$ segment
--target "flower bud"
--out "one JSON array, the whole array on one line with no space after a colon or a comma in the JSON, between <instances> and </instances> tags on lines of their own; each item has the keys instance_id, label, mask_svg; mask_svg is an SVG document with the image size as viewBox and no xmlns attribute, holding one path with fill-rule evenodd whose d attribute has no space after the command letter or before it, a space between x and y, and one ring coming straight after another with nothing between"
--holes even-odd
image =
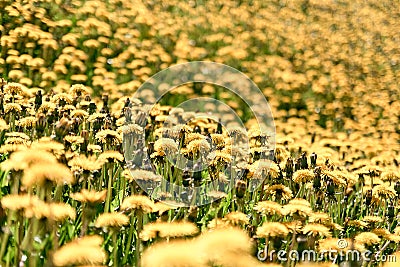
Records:
<instances>
[{"instance_id":1,"label":"flower bud","mask_svg":"<svg viewBox=\"0 0 400 267\"><path fill-rule=\"evenodd\" d=\"M239 198L243 198L245 194L247 189L247 185L245 181L241 180L240 180L236 182L236 187L235 185L236 192L236 196Z\"/></svg>"}]
</instances>

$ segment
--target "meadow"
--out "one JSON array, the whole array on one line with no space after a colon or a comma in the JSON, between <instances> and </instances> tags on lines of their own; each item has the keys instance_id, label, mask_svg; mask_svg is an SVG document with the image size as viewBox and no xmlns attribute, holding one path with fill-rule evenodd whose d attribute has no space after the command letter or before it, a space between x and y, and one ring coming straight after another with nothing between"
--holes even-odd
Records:
<instances>
[{"instance_id":1,"label":"meadow","mask_svg":"<svg viewBox=\"0 0 400 267\"><path fill-rule=\"evenodd\" d=\"M400 207L400 3L396 0L301 0L197 1L125 0L0 0L0 266L140 266L144 267L351 266L400 266L400 228L398 212ZM145 103L159 100L153 90L136 91L153 75L169 67L193 61L217 62L233 67L246 75L258 86L268 101L274 121L274 134L266 134L245 101L225 88L210 84L189 83L171 90L154 107ZM206 198L205 202L184 205L165 181L183 188L207 188L197 197ZM203 159L209 164L201 170L174 167L168 157L172 152L190 160ZM227 108L210 103L192 112L179 105L185 101L206 96L225 103ZM314 251L319 257L303 259L289 256ZM233 111L247 129L241 130L229 110ZM222 117L226 125L215 119L203 117L213 113ZM348 257L349 252L364 257Z\"/></svg>"}]
</instances>

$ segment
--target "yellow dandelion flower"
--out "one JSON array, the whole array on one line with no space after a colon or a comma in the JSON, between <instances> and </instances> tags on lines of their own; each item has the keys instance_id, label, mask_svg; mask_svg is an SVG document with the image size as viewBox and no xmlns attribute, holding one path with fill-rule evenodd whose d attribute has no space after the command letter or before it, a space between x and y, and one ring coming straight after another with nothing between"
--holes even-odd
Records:
<instances>
[{"instance_id":1,"label":"yellow dandelion flower","mask_svg":"<svg viewBox=\"0 0 400 267\"><path fill-rule=\"evenodd\" d=\"M332 222L332 218L326 213L322 212L314 212L310 215L309 220L309 222L318 223L324 224Z\"/></svg>"},{"instance_id":2,"label":"yellow dandelion flower","mask_svg":"<svg viewBox=\"0 0 400 267\"><path fill-rule=\"evenodd\" d=\"M286 226L290 233L300 233L302 228L302 222L297 220L289 222L284 222L282 223Z\"/></svg>"},{"instance_id":3,"label":"yellow dandelion flower","mask_svg":"<svg viewBox=\"0 0 400 267\"><path fill-rule=\"evenodd\" d=\"M207 259L200 253L193 253L193 251L197 251L197 245L194 241L190 240L175 240L173 241L156 243L145 250L141 258L141 266L146 267L161 267L165 266L186 267L204 267L209 266L207 263Z\"/></svg>"},{"instance_id":4,"label":"yellow dandelion flower","mask_svg":"<svg viewBox=\"0 0 400 267\"><path fill-rule=\"evenodd\" d=\"M278 184L274 185L266 186L266 187L265 191L267 195L270 195L276 198L276 199L280 199L281 198L285 200L291 199L293 197L293 193L292 192L289 188L285 186L280 184Z\"/></svg>"},{"instance_id":5,"label":"yellow dandelion flower","mask_svg":"<svg viewBox=\"0 0 400 267\"><path fill-rule=\"evenodd\" d=\"M58 142L48 139L43 138L38 141L33 143L32 144L31 148L34 149L43 150L51 152L56 155L60 155L64 153L64 145Z\"/></svg>"},{"instance_id":6,"label":"yellow dandelion flower","mask_svg":"<svg viewBox=\"0 0 400 267\"><path fill-rule=\"evenodd\" d=\"M40 201L29 207L24 210L24 216L28 218L37 217L35 218L41 219L45 218L49 220L60 222L69 219L75 220L76 216L76 212L74 208L67 204L63 203L47 203L43 201Z\"/></svg>"},{"instance_id":7,"label":"yellow dandelion flower","mask_svg":"<svg viewBox=\"0 0 400 267\"><path fill-rule=\"evenodd\" d=\"M297 170L293 175L292 180L296 183L305 183L309 182L313 180L315 176L313 171L309 170Z\"/></svg>"},{"instance_id":8,"label":"yellow dandelion flower","mask_svg":"<svg viewBox=\"0 0 400 267\"><path fill-rule=\"evenodd\" d=\"M380 240L379 236L374 233L370 232L363 232L361 233L356 235L354 239L359 244L366 245L368 246L380 243L381 239Z\"/></svg>"},{"instance_id":9,"label":"yellow dandelion flower","mask_svg":"<svg viewBox=\"0 0 400 267\"><path fill-rule=\"evenodd\" d=\"M311 207L309 207L304 205L296 204L290 204L290 203L283 206L285 216L286 215L295 216L293 215L299 216L305 218L311 215L313 211L312 211Z\"/></svg>"},{"instance_id":10,"label":"yellow dandelion flower","mask_svg":"<svg viewBox=\"0 0 400 267\"><path fill-rule=\"evenodd\" d=\"M122 143L122 139L121 135L117 132L112 130L102 130L95 134L97 135L95 137L100 143L104 144L105 143L109 143L112 145L117 145Z\"/></svg>"},{"instance_id":11,"label":"yellow dandelion flower","mask_svg":"<svg viewBox=\"0 0 400 267\"><path fill-rule=\"evenodd\" d=\"M89 113L84 110L80 109L74 109L76 110L72 110L70 114L71 118L87 118L89 115Z\"/></svg>"},{"instance_id":12,"label":"yellow dandelion flower","mask_svg":"<svg viewBox=\"0 0 400 267\"><path fill-rule=\"evenodd\" d=\"M207 224L207 228L212 229L220 228L233 227L229 222L220 218L214 218Z\"/></svg>"},{"instance_id":13,"label":"yellow dandelion flower","mask_svg":"<svg viewBox=\"0 0 400 267\"><path fill-rule=\"evenodd\" d=\"M70 87L70 94L73 95L77 96L84 95L90 95L91 93L89 89L85 86L82 84L75 84Z\"/></svg>"},{"instance_id":14,"label":"yellow dandelion flower","mask_svg":"<svg viewBox=\"0 0 400 267\"><path fill-rule=\"evenodd\" d=\"M124 157L120 152L111 150L109 150L104 152L99 155L98 160L100 162L105 162L120 161L120 162L124 161Z\"/></svg>"},{"instance_id":15,"label":"yellow dandelion flower","mask_svg":"<svg viewBox=\"0 0 400 267\"><path fill-rule=\"evenodd\" d=\"M8 103L4 105L4 112L5 114L12 113L19 113L23 110L22 109L21 105L20 105L16 103Z\"/></svg>"},{"instance_id":16,"label":"yellow dandelion flower","mask_svg":"<svg viewBox=\"0 0 400 267\"><path fill-rule=\"evenodd\" d=\"M380 185L374 186L372 190L372 196L378 199L383 200L392 199L396 197L397 195L397 194L393 187L386 184L382 184Z\"/></svg>"},{"instance_id":17,"label":"yellow dandelion flower","mask_svg":"<svg viewBox=\"0 0 400 267\"><path fill-rule=\"evenodd\" d=\"M30 117L26 117L19 120L15 122L17 126L23 127L26 128L31 128L35 126L36 122L36 118L32 116L28 116Z\"/></svg>"},{"instance_id":18,"label":"yellow dandelion flower","mask_svg":"<svg viewBox=\"0 0 400 267\"><path fill-rule=\"evenodd\" d=\"M14 83L13 82L6 84L4 87L4 93L12 95L21 95L23 92L23 85L22 85L18 83Z\"/></svg>"},{"instance_id":19,"label":"yellow dandelion flower","mask_svg":"<svg viewBox=\"0 0 400 267\"><path fill-rule=\"evenodd\" d=\"M386 239L394 242L397 244L400 243L400 236L392 234L388 234L390 235L385 236Z\"/></svg>"},{"instance_id":20,"label":"yellow dandelion flower","mask_svg":"<svg viewBox=\"0 0 400 267\"><path fill-rule=\"evenodd\" d=\"M258 202L254 209L255 210L260 213L267 215L275 215L275 214L279 215L283 215L283 207L279 204L277 202L271 201L260 201L262 202Z\"/></svg>"},{"instance_id":21,"label":"yellow dandelion flower","mask_svg":"<svg viewBox=\"0 0 400 267\"><path fill-rule=\"evenodd\" d=\"M95 227L99 228L104 227L121 227L126 225L129 224L129 217L124 214L116 212L112 212L110 213L103 213L99 215L95 222Z\"/></svg>"},{"instance_id":22,"label":"yellow dandelion flower","mask_svg":"<svg viewBox=\"0 0 400 267\"><path fill-rule=\"evenodd\" d=\"M145 241L158 237L165 238L178 237L191 236L197 234L199 230L196 225L190 222L186 222L182 221L183 222L161 222L149 223L143 226L143 230L140 234L140 238Z\"/></svg>"},{"instance_id":23,"label":"yellow dandelion flower","mask_svg":"<svg viewBox=\"0 0 400 267\"><path fill-rule=\"evenodd\" d=\"M56 94L52 97L51 102L54 103L59 104L60 101L64 101L67 104L71 104L73 100L71 96L72 95L70 95L66 93L57 93L59 94Z\"/></svg>"},{"instance_id":24,"label":"yellow dandelion flower","mask_svg":"<svg viewBox=\"0 0 400 267\"><path fill-rule=\"evenodd\" d=\"M121 206L121 210L140 210L145 213L150 213L154 211L155 209L154 202L146 196L140 195L134 195L124 199Z\"/></svg>"},{"instance_id":25,"label":"yellow dandelion flower","mask_svg":"<svg viewBox=\"0 0 400 267\"><path fill-rule=\"evenodd\" d=\"M381 176L380 176L383 181L398 181L400 178L400 173L398 171L394 170L386 170L381 173Z\"/></svg>"},{"instance_id":26,"label":"yellow dandelion flower","mask_svg":"<svg viewBox=\"0 0 400 267\"><path fill-rule=\"evenodd\" d=\"M203 135L199 133L189 133L189 135L188 133L186 137L185 135L185 143L186 145L191 142L195 140L199 140L206 139L206 136Z\"/></svg>"},{"instance_id":27,"label":"yellow dandelion flower","mask_svg":"<svg viewBox=\"0 0 400 267\"><path fill-rule=\"evenodd\" d=\"M87 146L87 150L92 153L101 153L102 151L102 150L101 146L92 144L90 144Z\"/></svg>"},{"instance_id":28,"label":"yellow dandelion flower","mask_svg":"<svg viewBox=\"0 0 400 267\"><path fill-rule=\"evenodd\" d=\"M363 222L370 223L378 223L383 222L383 219L381 217L377 216L365 216L362 220Z\"/></svg>"},{"instance_id":29,"label":"yellow dandelion flower","mask_svg":"<svg viewBox=\"0 0 400 267\"><path fill-rule=\"evenodd\" d=\"M219 151L221 149L225 146L225 140L224 142L225 137L221 134L211 134L210 137L211 135L212 142L216 147Z\"/></svg>"},{"instance_id":30,"label":"yellow dandelion flower","mask_svg":"<svg viewBox=\"0 0 400 267\"><path fill-rule=\"evenodd\" d=\"M34 206L40 201L38 197L33 195L25 194L9 194L11 195L6 195L2 197L0 201L3 208L11 210L16 211L28 208L32 206Z\"/></svg>"},{"instance_id":31,"label":"yellow dandelion flower","mask_svg":"<svg viewBox=\"0 0 400 267\"><path fill-rule=\"evenodd\" d=\"M318 251L322 252L325 251L334 251L332 250L338 251L342 251L342 248L339 248L338 244L339 238L335 238L329 237L325 239L323 239L318 241Z\"/></svg>"},{"instance_id":32,"label":"yellow dandelion flower","mask_svg":"<svg viewBox=\"0 0 400 267\"><path fill-rule=\"evenodd\" d=\"M303 205L309 207L311 207L311 205L307 200L300 198L293 198L295 199L291 199L289 202L289 204L298 205Z\"/></svg>"},{"instance_id":33,"label":"yellow dandelion flower","mask_svg":"<svg viewBox=\"0 0 400 267\"><path fill-rule=\"evenodd\" d=\"M87 203L100 203L105 201L107 190L97 191L92 190L90 191L86 189L82 189L80 192L74 193L71 194L70 197L75 200L80 202Z\"/></svg>"},{"instance_id":34,"label":"yellow dandelion flower","mask_svg":"<svg viewBox=\"0 0 400 267\"><path fill-rule=\"evenodd\" d=\"M278 237L284 237L288 235L289 231L287 227L283 224L278 222L264 222L262 226L258 227L256 233L257 237L261 238Z\"/></svg>"},{"instance_id":35,"label":"yellow dandelion flower","mask_svg":"<svg viewBox=\"0 0 400 267\"><path fill-rule=\"evenodd\" d=\"M11 154L8 160L4 161L1 165L1 168L7 170L23 170L29 167L34 164L56 164L57 160L54 155L47 151L30 149L24 149L26 150L17 151Z\"/></svg>"},{"instance_id":36,"label":"yellow dandelion flower","mask_svg":"<svg viewBox=\"0 0 400 267\"><path fill-rule=\"evenodd\" d=\"M46 181L50 181L55 183L59 185L70 184L74 182L74 178L70 170L64 165L59 163L47 164L39 163L31 166L25 170L22 179L22 184L25 186L30 187L34 185L42 185Z\"/></svg>"},{"instance_id":37,"label":"yellow dandelion flower","mask_svg":"<svg viewBox=\"0 0 400 267\"><path fill-rule=\"evenodd\" d=\"M69 143L72 144L80 144L84 143L84 138L80 136L68 135L64 137L64 140Z\"/></svg>"},{"instance_id":38,"label":"yellow dandelion flower","mask_svg":"<svg viewBox=\"0 0 400 267\"><path fill-rule=\"evenodd\" d=\"M56 108L56 105L54 103L48 102L43 102L41 106L39 107L38 112L39 113L47 114L45 113L49 112L53 112Z\"/></svg>"},{"instance_id":39,"label":"yellow dandelion flower","mask_svg":"<svg viewBox=\"0 0 400 267\"><path fill-rule=\"evenodd\" d=\"M49 205L48 203L49 209L49 213L46 217L51 220L56 221L62 221L69 218L73 220L75 220L76 216L76 212L74 208L67 204L63 203L50 203Z\"/></svg>"},{"instance_id":40,"label":"yellow dandelion flower","mask_svg":"<svg viewBox=\"0 0 400 267\"><path fill-rule=\"evenodd\" d=\"M97 160L95 156L91 156L87 157L85 155L81 154L79 156L75 156L70 160L68 162L68 166L75 168L76 170L91 171L100 170L104 163L104 161L102 160Z\"/></svg>"},{"instance_id":41,"label":"yellow dandelion flower","mask_svg":"<svg viewBox=\"0 0 400 267\"><path fill-rule=\"evenodd\" d=\"M9 145L26 145L26 146L30 144L30 142L20 137L7 137L7 138L4 143L4 144Z\"/></svg>"},{"instance_id":42,"label":"yellow dandelion flower","mask_svg":"<svg viewBox=\"0 0 400 267\"><path fill-rule=\"evenodd\" d=\"M351 220L347 223L350 227L351 226L359 228L364 228L368 226L368 223L360 220Z\"/></svg>"},{"instance_id":43,"label":"yellow dandelion flower","mask_svg":"<svg viewBox=\"0 0 400 267\"><path fill-rule=\"evenodd\" d=\"M324 222L326 223L321 223L323 224L332 230L343 231L344 229L344 227L339 224L331 222Z\"/></svg>"},{"instance_id":44,"label":"yellow dandelion flower","mask_svg":"<svg viewBox=\"0 0 400 267\"><path fill-rule=\"evenodd\" d=\"M346 186L346 180L342 178L339 171L335 171L324 170L323 169L321 173L326 176L330 179L331 179L334 184L338 186Z\"/></svg>"},{"instance_id":45,"label":"yellow dandelion flower","mask_svg":"<svg viewBox=\"0 0 400 267\"><path fill-rule=\"evenodd\" d=\"M9 128L9 126L6 121L0 118L0 131L8 130Z\"/></svg>"},{"instance_id":46,"label":"yellow dandelion flower","mask_svg":"<svg viewBox=\"0 0 400 267\"><path fill-rule=\"evenodd\" d=\"M306 225L305 225L302 230L304 234L314 236L331 237L330 229L327 227L321 224L315 223L310 223Z\"/></svg>"},{"instance_id":47,"label":"yellow dandelion flower","mask_svg":"<svg viewBox=\"0 0 400 267\"><path fill-rule=\"evenodd\" d=\"M387 229L381 228L375 228L377 229L373 229L371 232L379 236L380 237L386 238L387 239L391 234Z\"/></svg>"},{"instance_id":48,"label":"yellow dandelion flower","mask_svg":"<svg viewBox=\"0 0 400 267\"><path fill-rule=\"evenodd\" d=\"M154 208L153 212L158 212L160 216L161 215L165 212L170 210L178 208L175 206L169 205L166 203L162 202L158 202L154 204Z\"/></svg>"},{"instance_id":49,"label":"yellow dandelion flower","mask_svg":"<svg viewBox=\"0 0 400 267\"><path fill-rule=\"evenodd\" d=\"M201 251L206 255L209 260L213 262L218 260L224 255L232 253L250 254L252 248L252 244L250 238L246 232L236 228L233 227L229 228L217 228L204 233L197 238L199 249ZM231 244L228 246L225 244Z\"/></svg>"},{"instance_id":50,"label":"yellow dandelion flower","mask_svg":"<svg viewBox=\"0 0 400 267\"><path fill-rule=\"evenodd\" d=\"M102 113L93 113L95 114L90 115L87 120L92 123L99 119L103 119L107 117L107 115Z\"/></svg>"},{"instance_id":51,"label":"yellow dandelion flower","mask_svg":"<svg viewBox=\"0 0 400 267\"><path fill-rule=\"evenodd\" d=\"M400 236L400 226L397 226L394 230L394 234Z\"/></svg>"},{"instance_id":52,"label":"yellow dandelion flower","mask_svg":"<svg viewBox=\"0 0 400 267\"><path fill-rule=\"evenodd\" d=\"M24 140L30 140L30 137L24 133L20 132L8 132L10 133L6 133L5 136L8 137L15 137L20 138Z\"/></svg>"},{"instance_id":53,"label":"yellow dandelion flower","mask_svg":"<svg viewBox=\"0 0 400 267\"><path fill-rule=\"evenodd\" d=\"M101 247L102 240L100 237L96 238L87 237L83 237L83 238L72 241L64 245L57 250L53 255L53 264L56 266L84 265L99 265L106 261L107 257L106 252ZM100 239L101 243L99 244Z\"/></svg>"},{"instance_id":54,"label":"yellow dandelion flower","mask_svg":"<svg viewBox=\"0 0 400 267\"><path fill-rule=\"evenodd\" d=\"M26 145L22 144L5 144L1 146L0 147L0 152L1 154L5 154L17 151L25 150L27 148ZM2 164L0 164L0 168L2 168ZM11 169L9 168L3 167L5 168L3 169Z\"/></svg>"},{"instance_id":55,"label":"yellow dandelion flower","mask_svg":"<svg viewBox=\"0 0 400 267\"><path fill-rule=\"evenodd\" d=\"M249 224L249 219L247 215L241 212L231 212L227 214L226 214L223 219L229 223L235 225L240 225Z\"/></svg>"},{"instance_id":56,"label":"yellow dandelion flower","mask_svg":"<svg viewBox=\"0 0 400 267\"><path fill-rule=\"evenodd\" d=\"M339 170L338 169L335 173L338 177L344 180L345 180L349 187L357 183L358 181L358 175L354 174L356 173L351 173L347 171Z\"/></svg>"}]
</instances>

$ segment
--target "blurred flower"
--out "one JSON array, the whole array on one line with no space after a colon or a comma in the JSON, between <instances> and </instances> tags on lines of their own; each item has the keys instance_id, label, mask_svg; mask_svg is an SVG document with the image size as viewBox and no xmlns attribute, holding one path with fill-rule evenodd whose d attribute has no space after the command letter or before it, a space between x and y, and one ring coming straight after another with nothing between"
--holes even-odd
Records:
<instances>
[{"instance_id":1,"label":"blurred flower","mask_svg":"<svg viewBox=\"0 0 400 267\"><path fill-rule=\"evenodd\" d=\"M95 227L99 228L104 227L121 227L126 225L129 224L129 217L121 213L113 212L111 213L103 213L99 215L95 222Z\"/></svg>"},{"instance_id":2,"label":"blurred flower","mask_svg":"<svg viewBox=\"0 0 400 267\"><path fill-rule=\"evenodd\" d=\"M147 197L148 196L138 195L132 195L134 196L126 197L123 201L121 207L120 206L121 210L139 210L143 212L144 213L150 213L154 211L155 209L154 202Z\"/></svg>"},{"instance_id":3,"label":"blurred flower","mask_svg":"<svg viewBox=\"0 0 400 267\"><path fill-rule=\"evenodd\" d=\"M156 238L156 237L165 238L178 237L191 236L197 234L199 230L196 225L190 222L186 222L182 221L183 222L161 222L149 223L143 226L143 230L140 234L140 238L145 241Z\"/></svg>"},{"instance_id":4,"label":"blurred flower","mask_svg":"<svg viewBox=\"0 0 400 267\"><path fill-rule=\"evenodd\" d=\"M10 195L6 195L1 198L1 205L3 208L11 210L16 211L29 208L36 205L39 201L40 201L38 197L34 195L24 194L8 194Z\"/></svg>"},{"instance_id":5,"label":"blurred flower","mask_svg":"<svg viewBox=\"0 0 400 267\"><path fill-rule=\"evenodd\" d=\"M95 190L90 191L86 189L83 189L79 192L75 193L71 193L70 197L75 200L78 201L85 203L91 203L91 204L104 202L106 197L107 190L97 191L93 191Z\"/></svg>"},{"instance_id":6,"label":"blurred flower","mask_svg":"<svg viewBox=\"0 0 400 267\"><path fill-rule=\"evenodd\" d=\"M224 220L233 225L238 225L238 226L242 225L249 224L250 221L248 216L245 214L241 212L231 212L227 214L226 214L223 219Z\"/></svg>"},{"instance_id":7,"label":"blurred flower","mask_svg":"<svg viewBox=\"0 0 400 267\"><path fill-rule=\"evenodd\" d=\"M124 156L119 152L117 151L109 150L104 152L99 155L98 160L100 162L107 162L120 161L120 162L124 161Z\"/></svg>"},{"instance_id":8,"label":"blurred flower","mask_svg":"<svg viewBox=\"0 0 400 267\"><path fill-rule=\"evenodd\" d=\"M70 170L65 165L58 163L46 164L42 163L38 163L31 166L25 170L22 179L22 185L29 187L36 185L42 185L46 181L53 182L58 185L70 184L74 182L74 178Z\"/></svg>"},{"instance_id":9,"label":"blurred flower","mask_svg":"<svg viewBox=\"0 0 400 267\"><path fill-rule=\"evenodd\" d=\"M103 241L101 237L97 236L85 236L82 238L76 239L64 245L53 253L53 264L56 266L83 265L92 265L101 264L106 261L107 256L105 251L101 246Z\"/></svg>"}]
</instances>

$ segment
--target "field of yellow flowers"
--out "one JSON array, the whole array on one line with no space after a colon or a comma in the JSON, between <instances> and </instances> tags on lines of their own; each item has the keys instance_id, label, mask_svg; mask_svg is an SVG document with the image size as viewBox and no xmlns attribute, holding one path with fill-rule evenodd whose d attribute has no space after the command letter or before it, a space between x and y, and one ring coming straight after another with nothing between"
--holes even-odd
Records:
<instances>
[{"instance_id":1,"label":"field of yellow flowers","mask_svg":"<svg viewBox=\"0 0 400 267\"><path fill-rule=\"evenodd\" d=\"M400 228L398 212L400 208L400 6L398 1L384 0L250 0L246 1L218 0L163 1L158 0L0 0L0 266L118 266L173 267L221 266L232 267L263 266L400 266ZM136 90L153 75L169 66L192 61L210 61L226 64L246 74L262 91L269 103L274 119L276 134L273 153L264 158L270 137L259 131L249 109L238 96L211 84L186 84L171 91L152 109L134 96ZM183 101L204 96L211 97L226 104L240 117L248 131L226 128L213 119L197 118L196 113L177 107ZM161 183L165 180L187 188L212 183L212 189L201 193L213 200L203 205L185 205L161 201L171 197L174 191L155 198L142 184ZM170 165L166 155L172 152L191 158L201 157L205 150L214 152L208 167L200 171L182 170ZM240 161L231 155L235 149L232 138L249 140L250 154ZM152 157L138 166L126 156L126 146L143 147L127 154L139 156L146 152ZM151 90L142 90L140 97L153 102L157 98ZM264 181L258 188L250 190L250 184L257 179ZM233 182L231 191L220 190Z\"/></svg>"}]
</instances>

